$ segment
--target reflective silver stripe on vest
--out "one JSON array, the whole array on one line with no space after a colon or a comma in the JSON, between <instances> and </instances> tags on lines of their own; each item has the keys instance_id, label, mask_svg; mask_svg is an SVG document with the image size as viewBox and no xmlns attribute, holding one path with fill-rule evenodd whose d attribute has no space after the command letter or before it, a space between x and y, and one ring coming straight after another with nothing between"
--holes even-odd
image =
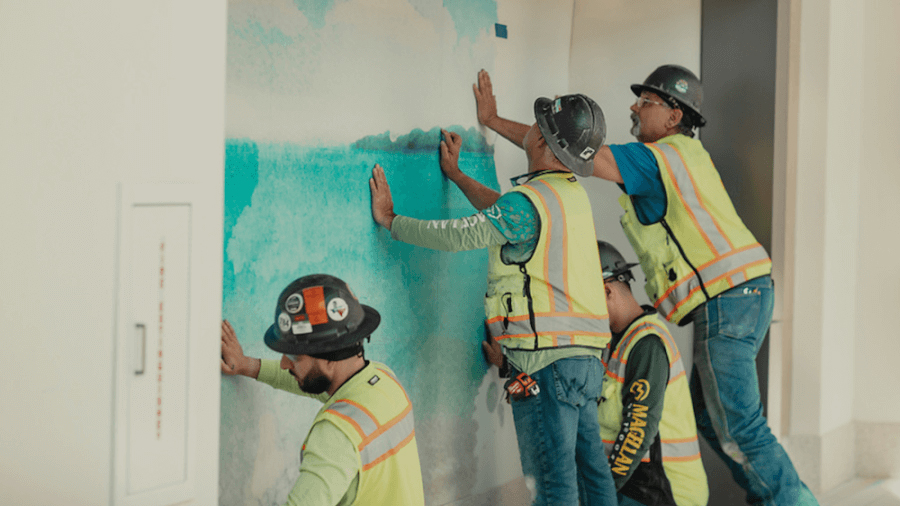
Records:
<instances>
[{"instance_id":1,"label":"reflective silver stripe on vest","mask_svg":"<svg viewBox=\"0 0 900 506\"><path fill-rule=\"evenodd\" d=\"M674 380L678 378L679 375L685 372L683 361L679 359L670 364L669 371L669 378L668 383L670 383Z\"/></svg>"},{"instance_id":2,"label":"reflective silver stripe on vest","mask_svg":"<svg viewBox=\"0 0 900 506\"><path fill-rule=\"evenodd\" d=\"M696 439L690 441L676 442L661 442L661 447L663 459L670 458L678 458L683 459L689 457L696 456L699 460L700 456L700 449L698 440Z\"/></svg>"},{"instance_id":3,"label":"reflective silver stripe on vest","mask_svg":"<svg viewBox=\"0 0 900 506\"><path fill-rule=\"evenodd\" d=\"M767 252L760 244L756 243L750 248L714 261L709 266L698 268L701 278L709 285L721 278L735 275L739 272L744 279L743 270L753 263L769 259ZM678 282L668 295L653 304L660 309L666 317L673 311L678 303L688 298L695 289L699 289L699 282L692 271L688 276ZM730 271L738 269L735 274Z\"/></svg>"},{"instance_id":4,"label":"reflective silver stripe on vest","mask_svg":"<svg viewBox=\"0 0 900 506\"><path fill-rule=\"evenodd\" d=\"M378 427L377 422L364 411L354 405L342 400L338 400L326 409L326 411L332 411L352 420L357 424L362 432L363 438L367 437L375 431Z\"/></svg>"},{"instance_id":5,"label":"reflective silver stripe on vest","mask_svg":"<svg viewBox=\"0 0 900 506\"><path fill-rule=\"evenodd\" d=\"M527 184L527 186L540 194L543 199L544 206L550 221L547 234L547 244L544 249L547 254L547 264L546 281L550 286L552 293L552 302L551 311L558 312L570 312L572 308L565 292L567 281L564 276L563 266L566 261L565 254L565 245L566 226L562 207L557 195L548 182L538 180ZM543 265L541 269L540 276L544 276ZM529 272L533 278L535 273ZM557 328L553 330L566 330Z\"/></svg>"},{"instance_id":6,"label":"reflective silver stripe on vest","mask_svg":"<svg viewBox=\"0 0 900 506\"><path fill-rule=\"evenodd\" d=\"M655 144L657 148L662 151L667 160L680 195L689 212L693 215L701 229L700 232L706 236L712 246L714 257L730 252L732 248L727 238L721 233L712 217L702 205L692 180L679 153L673 146L666 144Z\"/></svg>"},{"instance_id":7,"label":"reflective silver stripe on vest","mask_svg":"<svg viewBox=\"0 0 900 506\"><path fill-rule=\"evenodd\" d=\"M383 432L360 448L360 457L363 468L378 461L382 457L389 453L396 448L414 433L414 420L411 408L406 414Z\"/></svg>"},{"instance_id":8,"label":"reflective silver stripe on vest","mask_svg":"<svg viewBox=\"0 0 900 506\"><path fill-rule=\"evenodd\" d=\"M583 317L549 316L535 315L535 326L538 333L550 333L563 335L568 334L598 334L608 335L606 324L608 320L599 318L594 319ZM534 335L527 315L516 320L509 321L504 329L504 319L498 319L488 324L489 331L493 337L502 337L506 335Z\"/></svg>"},{"instance_id":9,"label":"reflective silver stripe on vest","mask_svg":"<svg viewBox=\"0 0 900 506\"><path fill-rule=\"evenodd\" d=\"M668 458L676 458L683 459L694 456L700 459L700 451L699 444L697 440L674 443L661 443L661 451L664 461ZM604 441L604 449L606 455L610 455L614 448L614 443L610 442ZM646 453L642 459L649 458Z\"/></svg>"}]
</instances>

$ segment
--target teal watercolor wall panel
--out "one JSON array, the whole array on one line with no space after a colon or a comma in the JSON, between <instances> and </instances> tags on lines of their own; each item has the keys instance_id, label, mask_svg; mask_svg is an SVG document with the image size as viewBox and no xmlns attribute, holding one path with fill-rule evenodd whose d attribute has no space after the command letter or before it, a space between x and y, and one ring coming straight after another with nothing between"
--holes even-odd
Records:
<instances>
[{"instance_id":1,"label":"teal watercolor wall panel","mask_svg":"<svg viewBox=\"0 0 900 506\"><path fill-rule=\"evenodd\" d=\"M275 359L281 357L265 347L261 336L274 319L274 304L281 289L296 277L322 271L346 280L362 302L379 310L383 321L366 346L367 357L385 362L395 370L413 400L418 443L429 504L440 504L504 482L503 473L481 473L485 463L496 460L489 442L491 426L498 423L514 431L496 381L490 381L480 350L487 255L485 251L446 253L412 247L392 240L371 218L368 180L375 162L385 168L398 213L425 219L459 219L475 212L460 191L441 174L438 162L439 127L460 131L465 140L459 164L466 173L488 186L499 190L491 146L486 143L476 124L471 84L478 69L492 64L496 4L492 1L320 1L229 2L223 314L234 326L247 355ZM274 504L284 500L298 473L300 447L320 404L241 378L223 378L220 441L220 505ZM515 449L500 458L519 464Z\"/></svg>"}]
</instances>

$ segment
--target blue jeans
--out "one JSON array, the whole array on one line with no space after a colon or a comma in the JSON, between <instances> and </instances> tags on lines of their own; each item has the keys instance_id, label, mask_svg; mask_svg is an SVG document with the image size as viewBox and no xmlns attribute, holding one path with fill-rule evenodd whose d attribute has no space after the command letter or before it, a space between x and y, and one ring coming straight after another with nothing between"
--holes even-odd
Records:
<instances>
[{"instance_id":1,"label":"blue jeans","mask_svg":"<svg viewBox=\"0 0 900 506\"><path fill-rule=\"evenodd\" d=\"M511 401L523 473L535 480L536 491L535 506L579 504L579 478L584 485L581 506L615 506L617 502L614 482L604 452L598 419L598 401L605 371L601 361L595 357L579 356L559 360L531 375L541 389L539 395ZM513 368L513 377L519 373Z\"/></svg>"},{"instance_id":2,"label":"blue jeans","mask_svg":"<svg viewBox=\"0 0 900 506\"><path fill-rule=\"evenodd\" d=\"M819 504L800 479L789 457L771 432L763 415L755 359L769 328L774 304L773 285L770 275L751 280L724 292L692 311L694 327L694 368L691 380L691 390L698 430L727 465L738 484L746 490L748 503L763 506L802 506Z\"/></svg>"}]
</instances>

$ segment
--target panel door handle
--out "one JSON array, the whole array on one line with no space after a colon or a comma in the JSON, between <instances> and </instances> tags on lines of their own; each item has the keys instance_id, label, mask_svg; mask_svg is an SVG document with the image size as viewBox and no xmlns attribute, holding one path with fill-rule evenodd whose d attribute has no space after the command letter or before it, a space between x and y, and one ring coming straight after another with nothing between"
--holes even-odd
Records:
<instances>
[{"instance_id":1,"label":"panel door handle","mask_svg":"<svg viewBox=\"0 0 900 506\"><path fill-rule=\"evenodd\" d=\"M146 326L140 322L135 325L136 329L136 335L139 335L140 342L139 345L139 353L135 359L135 368L134 375L141 375L145 372L146 350Z\"/></svg>"}]
</instances>

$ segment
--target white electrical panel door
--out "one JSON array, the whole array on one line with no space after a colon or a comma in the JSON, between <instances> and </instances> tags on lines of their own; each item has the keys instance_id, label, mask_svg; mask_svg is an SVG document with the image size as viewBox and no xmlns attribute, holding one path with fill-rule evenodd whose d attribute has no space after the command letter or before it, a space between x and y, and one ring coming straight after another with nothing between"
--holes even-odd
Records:
<instances>
[{"instance_id":1,"label":"white electrical panel door","mask_svg":"<svg viewBox=\"0 0 900 506\"><path fill-rule=\"evenodd\" d=\"M115 423L114 504L134 506L161 506L186 501L193 497L190 438L190 381L191 317L191 241L192 207L189 195L179 198L164 191L162 195L149 194L144 199L131 192L125 192L122 204L120 239L120 283L117 352L117 402ZM159 203L145 202L155 198Z\"/></svg>"}]
</instances>

